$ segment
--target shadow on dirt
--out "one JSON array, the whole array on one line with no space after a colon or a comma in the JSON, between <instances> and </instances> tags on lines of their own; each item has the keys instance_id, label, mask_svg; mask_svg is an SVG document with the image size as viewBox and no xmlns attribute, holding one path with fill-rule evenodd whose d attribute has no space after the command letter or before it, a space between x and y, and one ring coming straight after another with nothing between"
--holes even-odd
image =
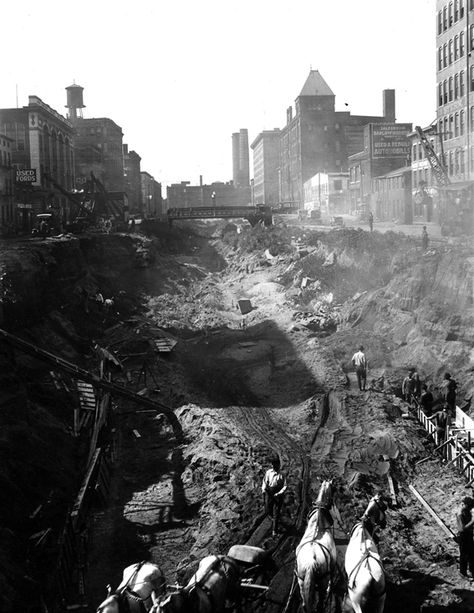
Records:
<instances>
[{"instance_id":1,"label":"shadow on dirt","mask_svg":"<svg viewBox=\"0 0 474 613\"><path fill-rule=\"evenodd\" d=\"M399 613L402 611L405 613L419 613L421 610L425 612L436 610L426 607L421 608L430 593L438 586L446 583L434 576L415 571L404 570L402 575L403 577L403 583L398 584L389 582L387 586L387 595L384 612L387 613ZM440 611L450 611L453 609L447 608L441 608ZM468 609L460 609L459 611L468 611Z\"/></svg>"},{"instance_id":2,"label":"shadow on dirt","mask_svg":"<svg viewBox=\"0 0 474 613\"><path fill-rule=\"evenodd\" d=\"M318 381L308 367L299 357L294 344L287 334L283 331L270 319L242 331L224 329L217 335L211 334L190 345L183 356L184 366L190 384L204 396L207 402L219 407L238 406L266 406L283 407L303 401L313 394L324 391L324 381Z\"/></svg>"}]
</instances>

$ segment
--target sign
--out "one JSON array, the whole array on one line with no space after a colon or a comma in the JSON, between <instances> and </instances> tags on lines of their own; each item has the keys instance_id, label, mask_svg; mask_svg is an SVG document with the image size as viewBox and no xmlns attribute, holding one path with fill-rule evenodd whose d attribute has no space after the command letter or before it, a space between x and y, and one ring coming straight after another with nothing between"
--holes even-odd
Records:
<instances>
[{"instance_id":1,"label":"sign","mask_svg":"<svg viewBox=\"0 0 474 613\"><path fill-rule=\"evenodd\" d=\"M372 124L371 137L371 150L372 158L398 158L407 159L410 154L410 143L407 135L411 130L411 124L380 123L382 124Z\"/></svg>"},{"instance_id":2,"label":"sign","mask_svg":"<svg viewBox=\"0 0 474 613\"><path fill-rule=\"evenodd\" d=\"M37 180L36 175L37 177L36 169L16 169L16 182L19 183L26 184L31 183L35 183Z\"/></svg>"}]
</instances>

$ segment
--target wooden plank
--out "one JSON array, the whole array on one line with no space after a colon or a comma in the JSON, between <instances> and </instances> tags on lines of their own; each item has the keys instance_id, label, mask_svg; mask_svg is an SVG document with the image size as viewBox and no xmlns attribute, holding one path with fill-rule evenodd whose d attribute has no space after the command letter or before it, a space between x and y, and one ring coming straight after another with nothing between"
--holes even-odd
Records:
<instances>
[{"instance_id":1,"label":"wooden plank","mask_svg":"<svg viewBox=\"0 0 474 613\"><path fill-rule=\"evenodd\" d=\"M455 538L454 532L448 527L434 510L418 491L409 483L408 487L413 494L429 513L436 522L442 529L449 538Z\"/></svg>"},{"instance_id":2,"label":"wooden plank","mask_svg":"<svg viewBox=\"0 0 474 613\"><path fill-rule=\"evenodd\" d=\"M71 513L71 518L75 527L77 522L89 487L91 483L91 479L95 469L101 453L101 449L99 448L95 450L95 451L90 462L84 479L82 484L78 495L73 506Z\"/></svg>"},{"instance_id":3,"label":"wooden plank","mask_svg":"<svg viewBox=\"0 0 474 613\"><path fill-rule=\"evenodd\" d=\"M387 478L391 495L393 504L395 506L397 506L397 499L395 490L392 476L391 475L389 471L387 474Z\"/></svg>"}]
</instances>

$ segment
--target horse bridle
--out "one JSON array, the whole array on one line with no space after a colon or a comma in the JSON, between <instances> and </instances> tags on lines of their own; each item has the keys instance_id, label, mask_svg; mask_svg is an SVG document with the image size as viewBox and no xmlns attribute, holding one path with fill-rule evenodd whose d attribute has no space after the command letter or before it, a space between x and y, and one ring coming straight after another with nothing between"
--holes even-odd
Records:
<instances>
[{"instance_id":1,"label":"horse bridle","mask_svg":"<svg viewBox=\"0 0 474 613\"><path fill-rule=\"evenodd\" d=\"M130 576L121 590L109 595L115 598L118 602L119 608L120 610L120 603L119 599L126 593L133 599L139 601L143 601L141 597L129 588L130 583L137 577L138 573L143 566L146 562L146 559L137 564L137 566L133 573ZM100 613L103 609L102 605L97 609L96 613ZM130 608L127 601L128 612Z\"/></svg>"}]
</instances>

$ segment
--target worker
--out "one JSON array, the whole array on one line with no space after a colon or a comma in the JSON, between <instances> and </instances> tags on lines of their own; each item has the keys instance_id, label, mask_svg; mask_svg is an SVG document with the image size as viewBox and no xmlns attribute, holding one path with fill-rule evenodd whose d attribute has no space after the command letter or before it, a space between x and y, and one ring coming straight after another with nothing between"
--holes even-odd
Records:
<instances>
[{"instance_id":1,"label":"worker","mask_svg":"<svg viewBox=\"0 0 474 613\"><path fill-rule=\"evenodd\" d=\"M438 446L446 441L447 429L451 422L449 416L447 407L443 405L443 408L427 418L434 421L435 425L435 429L436 435L435 442Z\"/></svg>"},{"instance_id":2,"label":"worker","mask_svg":"<svg viewBox=\"0 0 474 613\"><path fill-rule=\"evenodd\" d=\"M450 373L445 373L442 385L443 395L443 399L448 409L451 419L454 419L456 414L456 392L457 384L455 380L451 377Z\"/></svg>"},{"instance_id":3,"label":"worker","mask_svg":"<svg viewBox=\"0 0 474 613\"><path fill-rule=\"evenodd\" d=\"M428 388L427 384L423 382L422 387L422 392L420 398L420 404L423 411L427 416L431 416L432 409L434 398L432 392Z\"/></svg>"},{"instance_id":4,"label":"worker","mask_svg":"<svg viewBox=\"0 0 474 613\"><path fill-rule=\"evenodd\" d=\"M472 578L474 578L474 543L473 539L474 523L472 516L472 510L474 507L474 499L470 497L464 497L462 500L462 505L460 510L456 517L458 532L456 540L459 546L459 569L462 576L467 577L467 570L469 569Z\"/></svg>"},{"instance_id":5,"label":"worker","mask_svg":"<svg viewBox=\"0 0 474 613\"><path fill-rule=\"evenodd\" d=\"M414 371L410 370L406 377L404 379L402 383L402 396L405 401L411 406L415 391L416 383L414 376Z\"/></svg>"},{"instance_id":6,"label":"worker","mask_svg":"<svg viewBox=\"0 0 474 613\"><path fill-rule=\"evenodd\" d=\"M368 221L370 230L371 233L373 230L374 219L372 211L369 211L368 217Z\"/></svg>"},{"instance_id":7,"label":"worker","mask_svg":"<svg viewBox=\"0 0 474 613\"><path fill-rule=\"evenodd\" d=\"M429 238L426 226L423 226L422 235L422 247L423 251L426 251L428 248L429 242Z\"/></svg>"},{"instance_id":8,"label":"worker","mask_svg":"<svg viewBox=\"0 0 474 613\"><path fill-rule=\"evenodd\" d=\"M356 373L358 385L360 391L365 391L366 387L367 371L367 362L366 357L364 353L364 348L361 344L358 349L358 350L353 356L351 361Z\"/></svg>"},{"instance_id":9,"label":"worker","mask_svg":"<svg viewBox=\"0 0 474 613\"><path fill-rule=\"evenodd\" d=\"M265 474L262 485L262 491L264 499L265 511L270 517L272 521L272 535L275 536L279 529L280 515L283 502L283 495L287 489L286 478L280 471L280 460L278 456L274 456L271 461L272 468L268 469Z\"/></svg>"}]
</instances>

